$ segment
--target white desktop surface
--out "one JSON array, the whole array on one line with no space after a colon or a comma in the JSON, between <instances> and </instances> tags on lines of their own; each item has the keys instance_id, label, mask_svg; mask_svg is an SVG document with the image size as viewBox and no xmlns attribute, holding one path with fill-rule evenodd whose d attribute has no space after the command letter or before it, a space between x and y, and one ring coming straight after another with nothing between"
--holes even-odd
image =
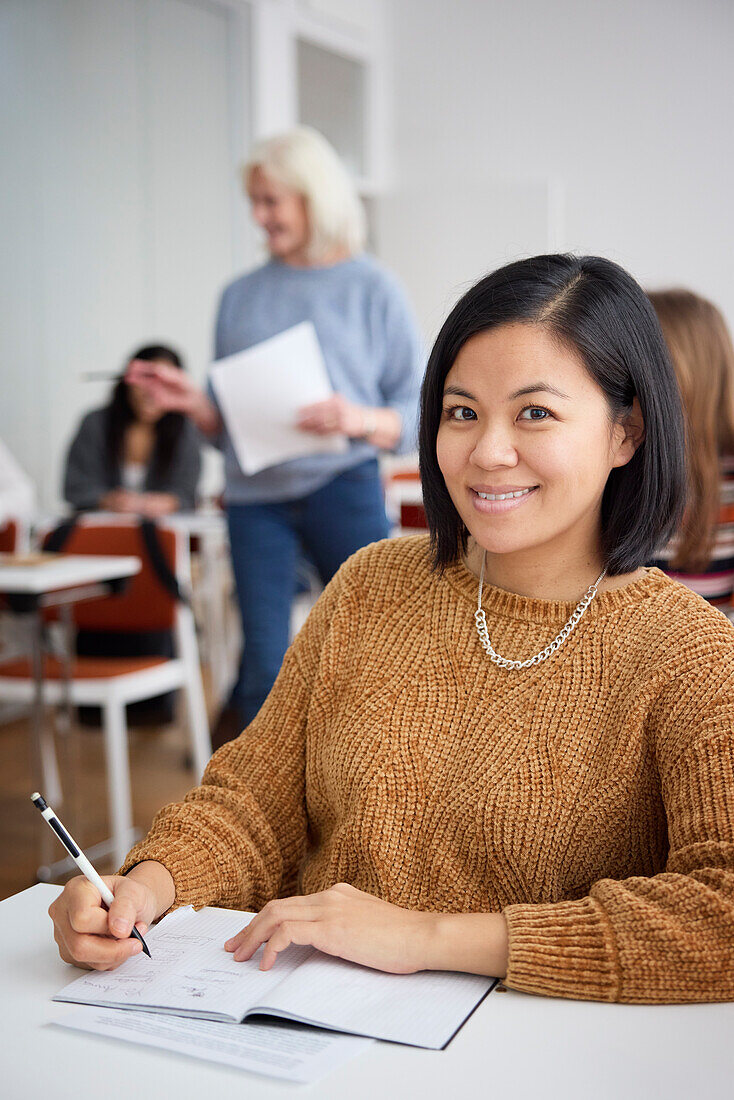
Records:
<instances>
[{"instance_id":1,"label":"white desktop surface","mask_svg":"<svg viewBox=\"0 0 734 1100\"><path fill-rule=\"evenodd\" d=\"M141 568L140 559L134 556L96 555L70 555L60 555L55 559L43 559L36 563L14 565L7 562L0 562L0 592L39 595L47 592L128 577L137 574Z\"/></svg>"},{"instance_id":2,"label":"white desktop surface","mask_svg":"<svg viewBox=\"0 0 734 1100\"><path fill-rule=\"evenodd\" d=\"M55 1100L154 1100L210 1100L217 1097L264 1098L314 1096L328 1100L450 1100L478 1095L506 1100L675 1100L728 1098L734 1095L734 1004L656 1007L586 1003L527 996L511 992L490 994L445 1050L435 1052L376 1042L361 1056L311 1087L284 1083L170 1053L46 1025L50 998L77 973L59 959L46 909L60 887L39 885L0 903L0 1034L2 1038L0 1094L7 1100L47 1095Z\"/></svg>"},{"instance_id":3,"label":"white desktop surface","mask_svg":"<svg viewBox=\"0 0 734 1100\"><path fill-rule=\"evenodd\" d=\"M179 531L187 535L201 536L227 534L227 522L226 513L218 508L202 508L195 510L169 513L158 518L155 523L162 528ZM85 513L80 518L81 525L86 527L109 524L120 525L139 526L141 517L134 514L99 511ZM52 514L46 513L37 515L35 522L36 528L52 528L70 518L68 514Z\"/></svg>"}]
</instances>

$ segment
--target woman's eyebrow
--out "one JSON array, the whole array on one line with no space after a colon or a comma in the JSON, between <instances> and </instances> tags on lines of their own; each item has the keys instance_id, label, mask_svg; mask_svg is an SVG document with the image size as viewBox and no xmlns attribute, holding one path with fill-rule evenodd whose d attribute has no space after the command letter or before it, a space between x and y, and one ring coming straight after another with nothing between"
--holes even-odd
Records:
<instances>
[{"instance_id":1,"label":"woman's eyebrow","mask_svg":"<svg viewBox=\"0 0 734 1100\"><path fill-rule=\"evenodd\" d=\"M451 385L444 388L444 396L451 395L459 396L475 402L478 400L473 394L459 387Z\"/></svg>"},{"instance_id":2,"label":"woman's eyebrow","mask_svg":"<svg viewBox=\"0 0 734 1100\"><path fill-rule=\"evenodd\" d=\"M548 383L542 382L538 382L522 388L509 395L509 399L512 400L538 392L546 392L554 395L562 399L570 399L569 395Z\"/></svg>"},{"instance_id":3,"label":"woman's eyebrow","mask_svg":"<svg viewBox=\"0 0 734 1100\"><path fill-rule=\"evenodd\" d=\"M540 392L546 392L566 400L570 399L569 395L548 383L542 382L538 382L529 385L517 390L509 395L509 400L514 400L520 397ZM449 385L444 390L444 396L452 395L461 397L476 402L478 401L475 395L455 385Z\"/></svg>"}]
</instances>

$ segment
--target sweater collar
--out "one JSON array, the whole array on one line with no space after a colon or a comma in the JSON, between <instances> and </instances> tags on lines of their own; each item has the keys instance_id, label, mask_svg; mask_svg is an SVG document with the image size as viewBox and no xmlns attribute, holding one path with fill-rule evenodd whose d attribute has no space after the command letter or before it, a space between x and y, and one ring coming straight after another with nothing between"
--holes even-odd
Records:
<instances>
[{"instance_id":1,"label":"sweater collar","mask_svg":"<svg viewBox=\"0 0 734 1100\"><path fill-rule=\"evenodd\" d=\"M578 601L570 602L539 599L518 595L484 582L482 605L487 614L515 621L546 623L564 623L576 608ZM658 593L672 582L660 569L652 567L646 570L645 576L618 589L599 593L589 606L587 614L597 617L639 602ZM461 560L446 567L442 578L476 610L479 582ZM579 601L584 593L579 592Z\"/></svg>"}]
</instances>

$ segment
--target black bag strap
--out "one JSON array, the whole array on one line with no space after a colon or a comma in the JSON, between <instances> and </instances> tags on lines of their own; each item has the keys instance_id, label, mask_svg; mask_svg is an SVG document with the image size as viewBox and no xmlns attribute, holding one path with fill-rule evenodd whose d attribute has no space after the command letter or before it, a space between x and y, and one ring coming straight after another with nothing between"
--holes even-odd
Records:
<instances>
[{"instance_id":1,"label":"black bag strap","mask_svg":"<svg viewBox=\"0 0 734 1100\"><path fill-rule=\"evenodd\" d=\"M77 525L78 517L74 516L69 519L62 522L58 526L48 533L43 543L43 550L46 552L62 552L70 537Z\"/></svg>"},{"instance_id":2,"label":"black bag strap","mask_svg":"<svg viewBox=\"0 0 734 1100\"><path fill-rule=\"evenodd\" d=\"M178 601L186 605L191 602L182 590L174 573L170 568L161 545L158 528L151 519L141 519L139 526L144 547L156 577L167 591ZM44 550L48 552L62 552L77 525L78 516L74 516L60 524L48 534L44 542Z\"/></svg>"},{"instance_id":3,"label":"black bag strap","mask_svg":"<svg viewBox=\"0 0 734 1100\"><path fill-rule=\"evenodd\" d=\"M187 595L183 593L174 572L170 568L161 545L157 525L150 519L141 519L140 524L141 535L152 567L158 579L166 590L178 601L186 605L190 603Z\"/></svg>"}]
</instances>

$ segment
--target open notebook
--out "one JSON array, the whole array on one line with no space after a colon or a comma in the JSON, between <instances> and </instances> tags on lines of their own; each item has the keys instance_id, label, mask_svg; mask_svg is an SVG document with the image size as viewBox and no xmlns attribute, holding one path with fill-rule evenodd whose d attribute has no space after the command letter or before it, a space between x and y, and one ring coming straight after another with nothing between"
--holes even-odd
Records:
<instances>
[{"instance_id":1,"label":"open notebook","mask_svg":"<svg viewBox=\"0 0 734 1100\"><path fill-rule=\"evenodd\" d=\"M270 972L259 971L260 951L249 962L237 963L222 944L252 919L253 914L214 908L194 910L187 906L168 915L145 935L153 958L138 954L114 971L89 973L73 981L53 998L58 1001L174 1014L215 1021L238 1023L251 1015L266 1014L334 1030L433 1049L443 1048L496 983L496 979L448 972L421 972L409 975L390 975L322 954L309 947L291 946L280 955Z\"/></svg>"}]
</instances>

